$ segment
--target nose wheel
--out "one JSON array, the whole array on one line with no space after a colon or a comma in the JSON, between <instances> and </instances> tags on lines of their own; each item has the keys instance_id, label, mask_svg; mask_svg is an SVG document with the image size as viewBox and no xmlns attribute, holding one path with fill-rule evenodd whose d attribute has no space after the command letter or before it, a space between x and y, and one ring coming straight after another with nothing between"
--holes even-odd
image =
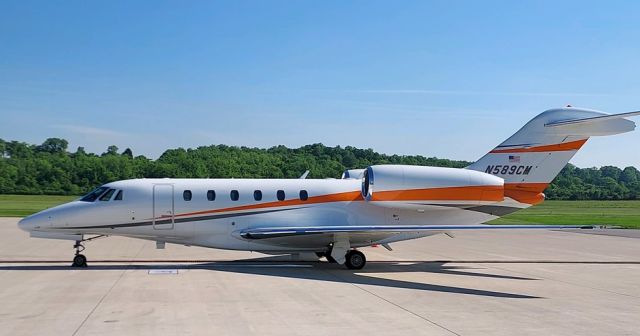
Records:
<instances>
[{"instance_id":1,"label":"nose wheel","mask_svg":"<svg viewBox=\"0 0 640 336\"><path fill-rule=\"evenodd\" d=\"M81 254L85 249L84 245L81 243L86 242L88 242L93 240L103 238L108 236L106 235L98 235L93 237L76 241L74 245L75 250L76 248L75 256L73 259L72 267L87 267L87 258L82 254Z\"/></svg>"},{"instance_id":2,"label":"nose wheel","mask_svg":"<svg viewBox=\"0 0 640 336\"><path fill-rule=\"evenodd\" d=\"M85 250L85 248L81 241L76 241L75 245L74 243L74 247L76 250L75 255L73 259L72 267L87 267L87 261L86 257L80 253Z\"/></svg>"},{"instance_id":3,"label":"nose wheel","mask_svg":"<svg viewBox=\"0 0 640 336\"><path fill-rule=\"evenodd\" d=\"M76 254L73 260L72 268L73 267L87 267L87 260L85 256L81 254Z\"/></svg>"}]
</instances>

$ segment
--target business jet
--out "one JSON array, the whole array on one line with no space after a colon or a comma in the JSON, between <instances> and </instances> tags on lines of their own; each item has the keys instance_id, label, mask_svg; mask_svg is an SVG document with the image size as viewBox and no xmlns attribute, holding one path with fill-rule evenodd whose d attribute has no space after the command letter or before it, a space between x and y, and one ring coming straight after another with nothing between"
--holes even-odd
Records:
<instances>
[{"instance_id":1,"label":"business jet","mask_svg":"<svg viewBox=\"0 0 640 336\"><path fill-rule=\"evenodd\" d=\"M460 230L509 230L583 228L583 226L533 225L486 225L482 223L542 202L545 197L543 192L554 178L591 136L606 136L635 130L635 123L624 118L640 115L640 111L608 115L594 110L566 107L546 111L536 116L510 137L474 163L464 169L403 165L377 165L345 171L341 179L296 179L137 179L107 183L75 201L48 209L22 219L18 225L32 237L72 240L76 251L72 266L87 267L83 243L103 236L123 236L155 241L158 249L168 243L224 249L254 251L270 254L292 254L301 258L326 259L351 269L360 269L365 266L366 257L358 248L380 245L391 251L391 243Z\"/></svg>"}]
</instances>

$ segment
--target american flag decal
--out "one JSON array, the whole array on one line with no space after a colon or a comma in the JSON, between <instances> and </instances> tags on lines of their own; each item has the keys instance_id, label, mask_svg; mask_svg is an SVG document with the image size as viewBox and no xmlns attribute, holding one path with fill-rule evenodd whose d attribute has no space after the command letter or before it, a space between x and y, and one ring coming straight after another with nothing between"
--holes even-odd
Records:
<instances>
[{"instance_id":1,"label":"american flag decal","mask_svg":"<svg viewBox=\"0 0 640 336\"><path fill-rule=\"evenodd\" d=\"M515 163L520 162L520 156L509 155L509 162L513 163L515 162L517 162Z\"/></svg>"}]
</instances>

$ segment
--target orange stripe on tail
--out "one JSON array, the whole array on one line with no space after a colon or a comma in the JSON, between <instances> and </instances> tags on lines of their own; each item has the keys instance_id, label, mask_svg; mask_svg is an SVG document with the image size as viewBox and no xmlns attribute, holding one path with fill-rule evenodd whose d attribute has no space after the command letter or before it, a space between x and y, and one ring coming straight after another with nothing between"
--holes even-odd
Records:
<instances>
[{"instance_id":1,"label":"orange stripe on tail","mask_svg":"<svg viewBox=\"0 0 640 336\"><path fill-rule=\"evenodd\" d=\"M534 205L544 202L545 197L542 192L548 187L549 183L505 183L504 188L504 192L505 196L513 199L519 202Z\"/></svg>"},{"instance_id":2,"label":"orange stripe on tail","mask_svg":"<svg viewBox=\"0 0 640 336\"><path fill-rule=\"evenodd\" d=\"M557 144L545 145L541 146L517 148L505 149L494 149L489 153L515 153L538 152L550 152L563 151L578 150L586 143L588 139L584 139L575 141Z\"/></svg>"}]
</instances>

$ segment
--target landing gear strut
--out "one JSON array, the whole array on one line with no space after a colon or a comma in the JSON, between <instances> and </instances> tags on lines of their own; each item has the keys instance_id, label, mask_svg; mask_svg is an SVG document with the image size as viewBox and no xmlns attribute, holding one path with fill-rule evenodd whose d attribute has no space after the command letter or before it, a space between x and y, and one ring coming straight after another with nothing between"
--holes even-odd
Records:
<instances>
[{"instance_id":1,"label":"landing gear strut","mask_svg":"<svg viewBox=\"0 0 640 336\"><path fill-rule=\"evenodd\" d=\"M324 255L330 263L333 262L340 264L344 264L348 269L355 270L362 269L366 263L366 256L361 252L352 248L348 237L344 236L337 236L330 246L328 251L323 253Z\"/></svg>"},{"instance_id":2,"label":"landing gear strut","mask_svg":"<svg viewBox=\"0 0 640 336\"><path fill-rule=\"evenodd\" d=\"M81 243L91 241L97 239L107 237L107 235L99 235L89 238L75 241L74 248L76 249L75 256L73 259L72 267L87 267L87 259L81 252L85 250L85 246Z\"/></svg>"},{"instance_id":3,"label":"landing gear strut","mask_svg":"<svg viewBox=\"0 0 640 336\"><path fill-rule=\"evenodd\" d=\"M330 251L328 252L317 252L316 255L320 258L324 257L330 263L337 263L335 259L331 256L331 252Z\"/></svg>"},{"instance_id":4,"label":"landing gear strut","mask_svg":"<svg viewBox=\"0 0 640 336\"><path fill-rule=\"evenodd\" d=\"M72 267L87 267L87 261L86 257L82 254L81 253L85 248L83 244L82 246L82 241L78 240L75 244L74 247L76 250L75 256L73 259Z\"/></svg>"}]
</instances>

